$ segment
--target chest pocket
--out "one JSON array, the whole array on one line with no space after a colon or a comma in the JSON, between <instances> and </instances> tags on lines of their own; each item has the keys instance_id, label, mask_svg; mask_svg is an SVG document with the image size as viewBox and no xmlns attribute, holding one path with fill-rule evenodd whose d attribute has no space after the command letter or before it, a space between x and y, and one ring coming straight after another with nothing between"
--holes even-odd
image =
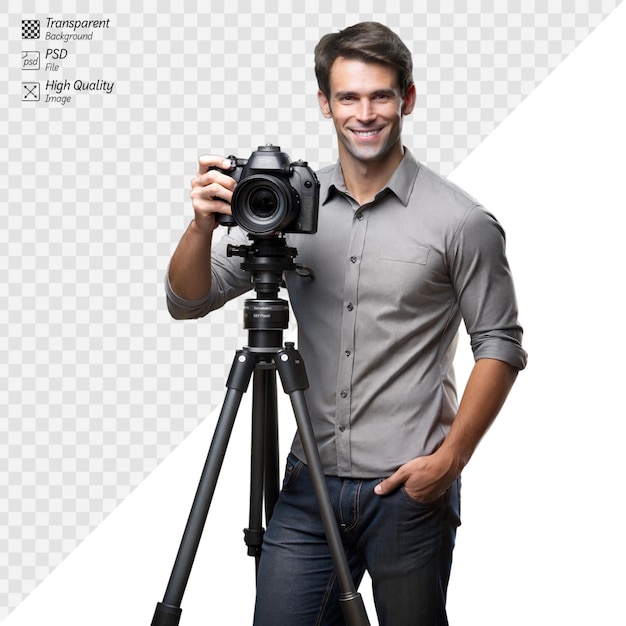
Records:
<instances>
[{"instance_id":1,"label":"chest pocket","mask_svg":"<svg viewBox=\"0 0 626 626\"><path fill-rule=\"evenodd\" d=\"M434 267L432 267L432 256L430 248L418 244L413 243L397 246L381 246L377 262L377 275L376 288L390 304L397 307L400 301L411 308L417 305L422 295L430 289Z\"/></svg>"},{"instance_id":2,"label":"chest pocket","mask_svg":"<svg viewBox=\"0 0 626 626\"><path fill-rule=\"evenodd\" d=\"M429 255L430 249L424 246L415 244L410 246L386 247L381 247L379 255L379 259L382 260L421 265L426 265Z\"/></svg>"}]
</instances>

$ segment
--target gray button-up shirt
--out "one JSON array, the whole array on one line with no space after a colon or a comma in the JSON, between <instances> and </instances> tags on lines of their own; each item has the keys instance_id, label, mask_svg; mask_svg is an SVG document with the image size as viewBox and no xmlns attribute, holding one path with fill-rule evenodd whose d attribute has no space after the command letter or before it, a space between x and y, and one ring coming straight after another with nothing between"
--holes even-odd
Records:
<instances>
[{"instance_id":1,"label":"gray button-up shirt","mask_svg":"<svg viewBox=\"0 0 626 626\"><path fill-rule=\"evenodd\" d=\"M339 163L318 171L321 188L318 233L288 235L288 243L298 249L297 262L312 269L313 279L290 272L286 278L290 299L298 324L298 347L304 359L310 383L307 398L325 474L366 478L387 476L410 459L434 452L446 436L457 410L453 363L457 333L462 318L468 331L475 359L488 358L502 360L521 370L526 364L513 284L506 257L504 232L496 219L464 192L419 163L405 149L405 156L386 186L370 203L360 206L347 192ZM166 282L169 310L177 317L199 317L250 289L250 275L239 268L241 259L225 257L226 243L249 243L245 234L237 229L217 242L213 254L213 289L206 298L192 302L177 297ZM304 461L303 449L297 434L291 450Z\"/></svg>"}]
</instances>

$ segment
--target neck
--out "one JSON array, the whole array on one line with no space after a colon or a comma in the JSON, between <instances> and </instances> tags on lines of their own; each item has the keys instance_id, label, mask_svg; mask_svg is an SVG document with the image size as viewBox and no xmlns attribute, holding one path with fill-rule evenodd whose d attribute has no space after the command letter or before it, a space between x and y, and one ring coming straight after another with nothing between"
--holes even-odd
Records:
<instances>
[{"instance_id":1,"label":"neck","mask_svg":"<svg viewBox=\"0 0 626 626\"><path fill-rule=\"evenodd\" d=\"M352 197L361 205L371 201L389 180L404 156L402 145L398 144L396 148L379 160L363 161L355 159L339 146L339 158L346 187Z\"/></svg>"}]
</instances>

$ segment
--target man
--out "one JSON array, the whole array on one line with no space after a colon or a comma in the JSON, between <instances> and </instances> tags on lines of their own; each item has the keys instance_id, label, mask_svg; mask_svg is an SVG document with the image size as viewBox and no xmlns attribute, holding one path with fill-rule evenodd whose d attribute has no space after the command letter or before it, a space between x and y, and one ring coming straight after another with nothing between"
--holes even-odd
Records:
<instances>
[{"instance_id":1,"label":"man","mask_svg":"<svg viewBox=\"0 0 626 626\"><path fill-rule=\"evenodd\" d=\"M403 118L417 105L410 52L396 35L378 23L363 23L323 37L314 51L321 113L333 121L338 139L339 162L318 172L321 188L318 233L289 236L289 243L298 249L298 262L313 269L314 280L291 273L286 277L291 302L298 322L298 340L310 380L307 398L326 478L352 572L357 585L366 570L370 573L379 624L390 626L447 624L445 601L459 512L460 473L499 411L518 373L526 364L513 286L504 249L504 233L496 220L464 192L416 162L401 140ZM296 435L287 465L283 488L265 537L259 571L255 625L342 624L337 586L300 440ZM215 213L228 213L235 180L209 167L226 165L221 157L202 157L191 193L195 216L172 258L166 285L170 310L176 318L202 316L250 288L249 278L225 252L227 241L246 242L244 234L235 232L212 247ZM464 319L476 361L461 401L457 403L452 364L460 319Z\"/></svg>"}]
</instances>

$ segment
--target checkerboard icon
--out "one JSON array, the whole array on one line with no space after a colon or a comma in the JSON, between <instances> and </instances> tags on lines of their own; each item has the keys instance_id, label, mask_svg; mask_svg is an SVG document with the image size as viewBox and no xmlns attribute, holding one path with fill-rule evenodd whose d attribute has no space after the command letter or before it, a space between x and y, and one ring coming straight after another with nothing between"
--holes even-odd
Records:
<instances>
[{"instance_id":1,"label":"checkerboard icon","mask_svg":"<svg viewBox=\"0 0 626 626\"><path fill-rule=\"evenodd\" d=\"M22 20L22 39L40 39L40 20Z\"/></svg>"}]
</instances>

